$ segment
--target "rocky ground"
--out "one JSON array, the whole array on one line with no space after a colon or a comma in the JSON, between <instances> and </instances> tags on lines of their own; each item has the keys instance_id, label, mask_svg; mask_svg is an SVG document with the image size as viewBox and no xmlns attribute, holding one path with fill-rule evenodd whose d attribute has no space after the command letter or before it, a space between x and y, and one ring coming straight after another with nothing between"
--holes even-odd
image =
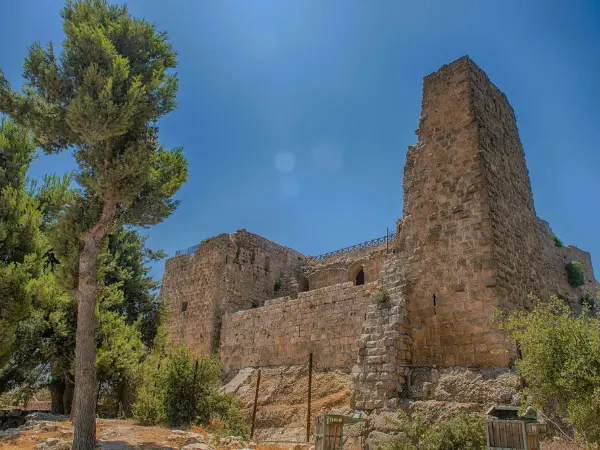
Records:
<instances>
[{"instance_id":1,"label":"rocky ground","mask_svg":"<svg viewBox=\"0 0 600 450\"><path fill-rule=\"evenodd\" d=\"M137 449L153 450L166 449L193 450L265 450L261 445L238 437L228 437L220 438L213 435L200 428L193 428L189 430L177 430L161 427L141 426L130 420L108 420L98 419L97 427L98 448L108 450L130 450ZM0 431L0 449L47 450L70 450L73 434L73 428L67 417L54 415L46 413L35 413L28 416L26 422L18 427ZM270 446L268 450L288 450L290 446L282 448ZM304 450L304 446L296 446L298 450Z\"/></svg>"},{"instance_id":2,"label":"rocky ground","mask_svg":"<svg viewBox=\"0 0 600 450\"><path fill-rule=\"evenodd\" d=\"M296 443L306 440L306 423L308 380L306 367L262 368L254 443L234 437L218 438L198 427L188 430L174 430L169 428L140 426L130 420L97 420L98 448L113 450L130 449L233 450L249 449L264 450L308 450L311 445ZM475 371L467 369L447 369L437 372L415 375L410 386L410 395L415 400L403 402L402 407L411 412L421 412L432 418L447 417L459 411L471 411L484 412L490 405L518 403L515 388L517 381L515 375L505 370ZM0 450L9 449L68 450L72 439L72 426L65 416L55 416L45 413L35 413L28 416L3 416L0 429L9 427L0 433ZM339 372L321 372L313 374L311 415L313 425L315 416L325 413L351 414L349 375ZM395 415L392 410L371 414L367 421L343 431L348 438L343 450L354 450L365 446L372 450L374 441L394 433L388 418ZM222 388L240 397L247 417L251 417L258 371L245 368ZM569 450L579 448L560 439L548 439L543 446L543 450Z\"/></svg>"}]
</instances>

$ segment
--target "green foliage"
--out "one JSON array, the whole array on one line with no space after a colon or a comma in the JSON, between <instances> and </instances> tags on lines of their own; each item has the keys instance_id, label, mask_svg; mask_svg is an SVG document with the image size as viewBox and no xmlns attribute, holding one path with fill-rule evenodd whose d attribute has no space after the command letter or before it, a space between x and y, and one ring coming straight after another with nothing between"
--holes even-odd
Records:
<instances>
[{"instance_id":1,"label":"green foliage","mask_svg":"<svg viewBox=\"0 0 600 450\"><path fill-rule=\"evenodd\" d=\"M245 435L247 431L238 403L232 395L217 392L221 367L217 356L200 355L196 360L190 356L184 347L176 349L169 357L160 358L152 357L145 363L140 375L138 395L133 407L134 417L144 424L155 424L164 420L172 426L182 426L194 424L208 425L212 422L219 423L219 432Z\"/></svg>"},{"instance_id":2,"label":"green foliage","mask_svg":"<svg viewBox=\"0 0 600 450\"><path fill-rule=\"evenodd\" d=\"M584 276L584 272L582 263L576 261L572 261L566 265L565 268L568 274L568 280L569 284L573 287L578 287L584 284L585 281Z\"/></svg>"},{"instance_id":3,"label":"green foliage","mask_svg":"<svg viewBox=\"0 0 600 450\"><path fill-rule=\"evenodd\" d=\"M146 238L134 230L122 228L116 233L108 237L106 249L103 255L102 276L106 285L118 286L123 295L120 300L110 305L110 310L118 313L125 318L127 325L137 324L141 335L142 341L147 347L151 347L156 335L158 319L158 310L159 306L157 292L159 283L150 276L150 262L159 260L167 256L161 251L153 251L145 246Z\"/></svg>"},{"instance_id":4,"label":"green foliage","mask_svg":"<svg viewBox=\"0 0 600 450\"><path fill-rule=\"evenodd\" d=\"M381 286L380 286L375 289L371 295L372 300L377 303L381 303L386 302L390 300L390 296L389 292L385 287Z\"/></svg>"},{"instance_id":5,"label":"green foliage","mask_svg":"<svg viewBox=\"0 0 600 450\"><path fill-rule=\"evenodd\" d=\"M15 335L15 331L19 321L26 317L31 307L31 297L28 292L27 287L30 276L24 268L15 264L8 264L6 265L0 265L0 307L0 367L7 362L10 356L10 349L14 341Z\"/></svg>"},{"instance_id":6,"label":"green foliage","mask_svg":"<svg viewBox=\"0 0 600 450\"><path fill-rule=\"evenodd\" d=\"M580 299L580 304L585 308L590 310L594 310L596 307L596 299L595 297L588 294L584 294Z\"/></svg>"},{"instance_id":7,"label":"green foliage","mask_svg":"<svg viewBox=\"0 0 600 450\"><path fill-rule=\"evenodd\" d=\"M485 423L483 416L474 414L461 414L451 418L433 421L418 413L409 417L401 409L396 419L390 421L391 425L395 427L398 434L390 439L381 441L375 443L375 450L482 450L486 448Z\"/></svg>"},{"instance_id":8,"label":"green foliage","mask_svg":"<svg viewBox=\"0 0 600 450\"><path fill-rule=\"evenodd\" d=\"M0 372L10 357L10 348L15 339L15 333L18 322L26 318L31 310L33 298L30 289L30 282L41 274L47 264L47 254L50 248L43 230L45 217L44 210L44 202L38 198L36 190L28 187L27 171L34 158L35 146L31 135L24 129L16 125L13 121L0 118L0 340ZM49 197L50 187L44 185L45 197Z\"/></svg>"},{"instance_id":9,"label":"green foliage","mask_svg":"<svg viewBox=\"0 0 600 450\"><path fill-rule=\"evenodd\" d=\"M207 406L210 418L209 424L211 433L221 436L238 436L249 437L249 428L243 414L241 402L238 398L231 394L213 391L208 399Z\"/></svg>"},{"instance_id":10,"label":"green foliage","mask_svg":"<svg viewBox=\"0 0 600 450\"><path fill-rule=\"evenodd\" d=\"M554 240L556 247L562 248L564 245L561 239L556 236L554 236Z\"/></svg>"},{"instance_id":11,"label":"green foliage","mask_svg":"<svg viewBox=\"0 0 600 450\"><path fill-rule=\"evenodd\" d=\"M34 130L37 144L49 154L71 148L79 165L77 179L95 208L90 212L96 222L103 205L107 202L118 204L118 219L122 224L148 225L157 223L173 211L177 203L171 198L187 177L186 164L181 149L167 150L158 144L156 121L176 107L177 76L168 72L176 67L176 52L168 42L166 33L158 31L153 24L130 16L126 6L111 5L105 0L68 0L62 10L64 38L61 54L56 55L52 43L45 47L38 43L32 44L24 63L25 86L22 93L14 91L0 72L0 109Z\"/></svg>"},{"instance_id":12,"label":"green foliage","mask_svg":"<svg viewBox=\"0 0 600 450\"><path fill-rule=\"evenodd\" d=\"M576 427L576 436L581 440L596 444L600 442L600 319L585 312L578 316L574 316L569 305L555 296L548 302L539 302L531 312L516 311L503 319L500 327L507 331L512 342L520 346L523 357L516 362L517 370L526 383L524 393L527 400L533 406L544 410L549 414L565 417L568 422Z\"/></svg>"},{"instance_id":13,"label":"green foliage","mask_svg":"<svg viewBox=\"0 0 600 450\"><path fill-rule=\"evenodd\" d=\"M161 396L157 395L157 391L141 388L138 392L136 401L133 405L133 414L136 420L141 424L147 426L155 425L161 423L166 420L166 417L164 409L164 402Z\"/></svg>"}]
</instances>

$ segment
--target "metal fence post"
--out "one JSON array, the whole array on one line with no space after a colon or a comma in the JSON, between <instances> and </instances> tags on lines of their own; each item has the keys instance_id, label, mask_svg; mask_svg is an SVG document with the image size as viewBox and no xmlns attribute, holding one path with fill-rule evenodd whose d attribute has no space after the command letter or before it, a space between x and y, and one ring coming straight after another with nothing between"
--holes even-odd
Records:
<instances>
[{"instance_id":1,"label":"metal fence post","mask_svg":"<svg viewBox=\"0 0 600 450\"><path fill-rule=\"evenodd\" d=\"M253 438L254 434L255 426L255 422L257 409L257 405L259 392L259 388L261 376L261 369L258 369L257 383L256 386L255 396L253 408L252 418L251 431L250 438Z\"/></svg>"},{"instance_id":2,"label":"metal fence post","mask_svg":"<svg viewBox=\"0 0 600 450\"><path fill-rule=\"evenodd\" d=\"M309 355L309 363L308 370L309 368L308 381L308 398L307 419L306 441L310 443L310 438L311 416L311 389L312 381L313 355L311 352Z\"/></svg>"}]
</instances>

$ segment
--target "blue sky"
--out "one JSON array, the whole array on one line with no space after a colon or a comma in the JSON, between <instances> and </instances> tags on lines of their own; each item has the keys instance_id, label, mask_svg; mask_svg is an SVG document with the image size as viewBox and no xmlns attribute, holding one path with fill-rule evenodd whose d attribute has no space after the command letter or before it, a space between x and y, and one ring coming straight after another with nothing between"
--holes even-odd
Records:
<instances>
[{"instance_id":1,"label":"blue sky","mask_svg":"<svg viewBox=\"0 0 600 450\"><path fill-rule=\"evenodd\" d=\"M254 0L195 1L191 0L129 0L130 13L156 23L160 29L167 30L179 56L179 107L161 122L161 139L166 147L182 146L189 163L189 179L177 195L181 207L163 223L146 231L151 248L162 248L171 255L210 236L243 228L307 254L318 254L384 235L402 213L402 178L407 146L415 143L420 108L422 76L467 53L506 95L515 109L532 182L536 211L564 241L590 251L600 265L600 244L597 237L600 160L600 4L597 0L463 1ZM21 85L21 64L32 41L61 43L60 0L21 0L3 2L0 32L0 65L13 85ZM38 158L30 174L36 178L45 172L62 172L76 168L69 154ZM153 274L161 276L165 260L155 265Z\"/></svg>"}]
</instances>

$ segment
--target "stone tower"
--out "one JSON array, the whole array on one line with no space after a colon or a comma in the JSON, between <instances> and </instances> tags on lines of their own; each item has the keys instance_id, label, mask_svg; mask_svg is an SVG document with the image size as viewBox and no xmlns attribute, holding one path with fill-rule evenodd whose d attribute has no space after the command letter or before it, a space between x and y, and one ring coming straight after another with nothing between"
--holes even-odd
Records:
<instances>
[{"instance_id":1,"label":"stone tower","mask_svg":"<svg viewBox=\"0 0 600 450\"><path fill-rule=\"evenodd\" d=\"M505 96L466 55L425 78L417 146L409 147L404 176L404 217L399 223L399 251L407 273L409 306L413 344L413 365L506 365L509 356L503 335L497 331L492 315L496 308L514 308L525 304L528 294L546 293L541 282L541 234L539 220L536 216L527 168L513 110Z\"/></svg>"}]
</instances>

